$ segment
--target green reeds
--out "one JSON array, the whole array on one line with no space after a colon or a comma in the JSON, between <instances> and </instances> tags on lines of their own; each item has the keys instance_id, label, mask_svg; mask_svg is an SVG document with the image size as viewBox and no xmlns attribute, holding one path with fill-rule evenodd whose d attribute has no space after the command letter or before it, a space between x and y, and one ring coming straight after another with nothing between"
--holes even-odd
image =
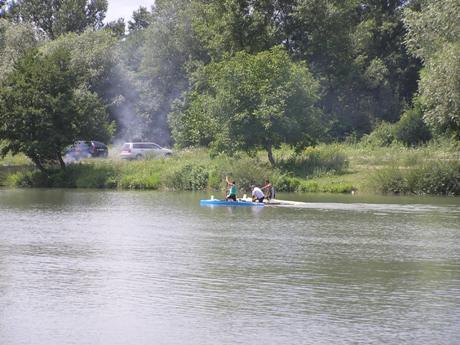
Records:
<instances>
[{"instance_id":1,"label":"green reeds","mask_svg":"<svg viewBox=\"0 0 460 345\"><path fill-rule=\"evenodd\" d=\"M2 184L14 187L58 187L81 188L106 188L160 190L220 191L224 193L226 187L225 176L236 181L241 194L249 192L251 184L262 185L267 178L275 185L277 191L294 192L307 192L348 193L356 190L381 193L404 194L427 194L460 195L460 153L458 141L433 141L428 144L414 148L393 144L387 147L372 147L359 143L321 145L298 152L286 147L274 151L277 167L271 167L264 151L252 156L237 152L234 156L220 155L211 158L208 150L203 148L178 151L173 157L135 161L125 161L118 159L91 159L75 164L70 165L63 170L57 169L44 174L30 168L29 162L20 169L10 170L4 174Z\"/></svg>"}]
</instances>

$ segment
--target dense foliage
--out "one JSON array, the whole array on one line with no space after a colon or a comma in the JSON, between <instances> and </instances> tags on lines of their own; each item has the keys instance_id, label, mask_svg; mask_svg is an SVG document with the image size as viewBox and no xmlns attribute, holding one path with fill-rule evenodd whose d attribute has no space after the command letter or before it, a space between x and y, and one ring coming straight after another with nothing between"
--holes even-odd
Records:
<instances>
[{"instance_id":1,"label":"dense foliage","mask_svg":"<svg viewBox=\"0 0 460 345\"><path fill-rule=\"evenodd\" d=\"M407 36L407 44L410 50L424 61L424 68L421 74L419 92L421 101L426 107L425 118L432 128L439 132L450 132L460 139L460 14L460 2L456 0L439 0L434 2L427 1L420 11L407 10L406 23L409 29Z\"/></svg>"},{"instance_id":2,"label":"dense foliage","mask_svg":"<svg viewBox=\"0 0 460 345\"><path fill-rule=\"evenodd\" d=\"M263 149L267 152L270 163L275 166L272 150L284 143L303 147L316 142L321 132L318 109L314 105L317 98L318 85L305 65L301 63L292 63L287 53L280 46L254 55L243 52L238 53L233 57L218 63L211 63L198 70L192 82L192 87L183 105L179 107L172 117L173 137L180 146L209 145L217 152L224 152L228 154L241 150L251 152Z\"/></svg>"},{"instance_id":3,"label":"dense foliage","mask_svg":"<svg viewBox=\"0 0 460 345\"><path fill-rule=\"evenodd\" d=\"M29 123L32 118L47 125L47 135L34 138L34 149L46 161L60 160L59 155L46 152L45 138L61 138L56 150L75 139L92 139L101 129L105 138L113 120L117 126L114 139L146 139L179 146L211 145L214 153L233 153L240 150L253 154L259 149L267 151L270 162L275 165L272 149L286 143L301 151L304 147L315 143L365 138L368 143L388 145L398 141L410 146L425 142L433 136L448 135L460 138L460 42L460 6L458 0L285 0L220 0L152 0L151 8L139 7L125 26L123 19L104 24L107 0L20 0L0 2L0 118L9 121L0 132L0 140L6 141L5 151L24 151L23 136L14 137L11 123ZM49 124L81 118L82 114L93 123L74 121L71 132Z\"/></svg>"},{"instance_id":4,"label":"dense foliage","mask_svg":"<svg viewBox=\"0 0 460 345\"><path fill-rule=\"evenodd\" d=\"M0 18L0 85L10 71L12 71L14 63L29 49L37 46L41 38L32 25L25 23L12 23L5 19Z\"/></svg>"},{"instance_id":5,"label":"dense foliage","mask_svg":"<svg viewBox=\"0 0 460 345\"><path fill-rule=\"evenodd\" d=\"M88 26L97 29L103 27L103 21L108 4L107 0L18 0L12 1L9 11L19 22L28 22L33 24L52 39L56 38L60 35L70 32L83 32Z\"/></svg>"},{"instance_id":6,"label":"dense foliage","mask_svg":"<svg viewBox=\"0 0 460 345\"><path fill-rule=\"evenodd\" d=\"M40 170L44 171L50 163L57 162L64 168L62 153L64 148L80 138L89 137L106 141L110 139L114 127L108 120L104 105L98 95L93 91L97 74L104 71L104 50L98 53L91 48L93 54L76 55L76 49L80 52L84 51L84 44L88 39L81 41L81 37L70 35L50 43L41 52L35 49L29 51L15 63L13 71L5 78L0 95L0 138L7 140L2 149L2 156L11 151L14 154L21 152L27 155ZM94 36L101 36L95 32ZM110 43L110 36L106 37Z\"/></svg>"}]
</instances>

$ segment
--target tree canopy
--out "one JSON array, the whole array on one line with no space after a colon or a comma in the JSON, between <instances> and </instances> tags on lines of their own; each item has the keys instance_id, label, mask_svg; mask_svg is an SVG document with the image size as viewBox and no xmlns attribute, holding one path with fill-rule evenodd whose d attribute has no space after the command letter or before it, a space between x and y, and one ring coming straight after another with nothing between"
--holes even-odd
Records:
<instances>
[{"instance_id":1,"label":"tree canopy","mask_svg":"<svg viewBox=\"0 0 460 345\"><path fill-rule=\"evenodd\" d=\"M75 32L80 33L89 27L95 29L103 28L103 22L108 5L107 0L17 0L12 3L9 9L19 21L23 21L32 23L43 31L52 39L57 38L59 35L70 32Z\"/></svg>"},{"instance_id":2,"label":"tree canopy","mask_svg":"<svg viewBox=\"0 0 460 345\"><path fill-rule=\"evenodd\" d=\"M441 0L434 2L426 2L419 11L407 9L405 20L408 30L406 42L411 52L423 60L425 66L421 74L419 89L420 100L425 107L425 119L436 131L453 133L456 137L460 138L460 17L460 2L456 0Z\"/></svg>"},{"instance_id":3,"label":"tree canopy","mask_svg":"<svg viewBox=\"0 0 460 345\"><path fill-rule=\"evenodd\" d=\"M12 23L4 19L0 18L0 69L3 73L0 73L0 87L2 82L6 77L13 69L14 63L29 49L37 46L42 38L37 33L31 25L27 23L22 24L18 23Z\"/></svg>"},{"instance_id":4,"label":"tree canopy","mask_svg":"<svg viewBox=\"0 0 460 345\"><path fill-rule=\"evenodd\" d=\"M121 18L110 23L103 23L108 4L106 0L20 0L0 2L0 91L4 104L14 99L17 108L0 108L0 116L27 116L24 110L39 107L18 96L21 87L30 90L39 86L35 83L20 83L22 76L40 62L49 65L42 73L59 73L58 60L79 83L66 85L74 96L78 90L97 99L104 108L106 126L113 121L117 124L116 137L123 139L137 138L181 146L209 145L217 152L266 150L270 158L271 149L283 143L298 147L320 141L344 140L349 136L358 138L373 131L382 121L391 124L401 122L399 128L413 128L408 143L424 142L432 133L425 133L427 123L437 134L453 134L460 138L459 79L460 6L458 0L285 0L221 0L155 0L150 8L139 7L127 23ZM45 82L43 89L55 96ZM4 140L9 133L3 131L0 139ZM28 49L39 48L30 56ZM47 79L36 71L37 78ZM408 133L402 129L397 136Z\"/></svg>"},{"instance_id":5,"label":"tree canopy","mask_svg":"<svg viewBox=\"0 0 460 345\"><path fill-rule=\"evenodd\" d=\"M215 151L231 154L236 150L243 150L247 152L254 152L259 149L267 150L269 161L274 165L272 149L284 143L299 146L315 143L321 132L319 110L315 106L318 96L318 84L314 79L305 64L292 62L284 48L276 47L269 50L254 55L242 52L221 62L208 64L197 72L193 80L192 89L183 105L178 107L171 119L174 138L179 145L211 145Z\"/></svg>"},{"instance_id":6,"label":"tree canopy","mask_svg":"<svg viewBox=\"0 0 460 345\"><path fill-rule=\"evenodd\" d=\"M102 52L93 51L93 55L75 55L76 50L83 51L84 45L79 46L79 36L69 36L53 42L39 50L35 49L30 50L14 64L14 69L6 78L0 90L0 138L7 141L2 150L3 155L9 152L15 154L21 152L28 156L40 170L45 170L47 166L56 162L65 167L62 157L63 149L78 139L91 139L108 141L113 133L114 126L108 119L104 103L95 91L95 75L104 73L103 58Z\"/></svg>"}]
</instances>

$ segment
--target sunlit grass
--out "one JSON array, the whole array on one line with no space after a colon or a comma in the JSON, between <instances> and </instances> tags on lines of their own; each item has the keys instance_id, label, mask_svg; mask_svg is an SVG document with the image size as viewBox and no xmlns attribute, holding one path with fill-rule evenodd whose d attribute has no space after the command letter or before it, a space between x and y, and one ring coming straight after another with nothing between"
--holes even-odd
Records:
<instances>
[{"instance_id":1,"label":"sunlit grass","mask_svg":"<svg viewBox=\"0 0 460 345\"><path fill-rule=\"evenodd\" d=\"M12 186L36 186L59 187L100 188L220 191L224 193L226 185L225 180L226 176L236 181L241 193L248 193L251 185L262 185L267 178L276 186L278 191L348 193L353 191L387 193L444 194L457 194L456 186L460 181L460 152L458 142L445 140L432 142L421 147L411 148L396 144L389 147L369 147L362 144L324 144L297 152L288 147L283 147L273 152L278 165L273 169L268 160L266 152L262 151L253 156L242 153L230 156L224 154L211 157L209 150L204 148L180 150L170 157L132 161L119 160L117 153L110 155L108 159L90 159L68 166L65 171L57 170L45 177L36 172L25 170L9 175L4 184ZM19 164L29 165L28 159L23 158L13 158Z\"/></svg>"},{"instance_id":2,"label":"sunlit grass","mask_svg":"<svg viewBox=\"0 0 460 345\"><path fill-rule=\"evenodd\" d=\"M7 154L4 158L0 158L0 166L17 166L32 165L32 163L28 157L27 157L23 154L19 154L15 155Z\"/></svg>"}]
</instances>

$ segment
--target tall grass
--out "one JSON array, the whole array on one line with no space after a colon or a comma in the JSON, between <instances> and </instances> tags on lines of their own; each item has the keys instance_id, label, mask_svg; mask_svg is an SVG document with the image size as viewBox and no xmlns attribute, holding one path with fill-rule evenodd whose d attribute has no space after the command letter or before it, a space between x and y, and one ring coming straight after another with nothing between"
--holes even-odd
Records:
<instances>
[{"instance_id":1,"label":"tall grass","mask_svg":"<svg viewBox=\"0 0 460 345\"><path fill-rule=\"evenodd\" d=\"M433 141L417 148L409 148L403 145L393 144L388 147L370 147L362 143L334 144L308 148L298 153L287 147L274 151L274 155L278 165L272 169L264 151L252 157L242 153L232 157L221 155L211 158L207 149L195 149L179 151L170 158L135 161L126 161L114 159L88 160L68 166L65 170L55 170L45 174L27 169L6 173L7 177L3 183L10 186L33 187L104 188L210 191L220 191L224 193L226 186L225 180L226 176L236 181L241 193L249 192L251 184L262 185L266 179L270 179L278 191L348 193L354 190L401 194L428 194L459 195L460 167L460 153L458 141Z\"/></svg>"},{"instance_id":2,"label":"tall grass","mask_svg":"<svg viewBox=\"0 0 460 345\"><path fill-rule=\"evenodd\" d=\"M32 165L32 163L28 157L27 157L23 154L19 154L15 155L7 154L6 156L0 159L0 166L23 166Z\"/></svg>"},{"instance_id":3,"label":"tall grass","mask_svg":"<svg viewBox=\"0 0 460 345\"><path fill-rule=\"evenodd\" d=\"M291 173L300 177L317 177L326 174L341 174L345 173L349 166L349 161L339 145L321 145L317 147L309 147L300 152L297 152L290 150L278 153L279 165L282 171Z\"/></svg>"},{"instance_id":4,"label":"tall grass","mask_svg":"<svg viewBox=\"0 0 460 345\"><path fill-rule=\"evenodd\" d=\"M378 171L371 178L375 190L382 193L405 194L430 195L460 195L460 161L446 161L444 162L437 162L407 169L403 169L396 167L385 168Z\"/></svg>"},{"instance_id":5,"label":"tall grass","mask_svg":"<svg viewBox=\"0 0 460 345\"><path fill-rule=\"evenodd\" d=\"M366 167L370 168L388 166L410 167L419 165L428 162L439 161L460 160L460 144L458 141L445 138L440 138L416 147L408 147L398 143L393 143L388 146L379 146L367 145L365 140L355 144L340 144L338 145L342 151L349 159L351 163L350 166L352 169L356 167Z\"/></svg>"}]
</instances>

